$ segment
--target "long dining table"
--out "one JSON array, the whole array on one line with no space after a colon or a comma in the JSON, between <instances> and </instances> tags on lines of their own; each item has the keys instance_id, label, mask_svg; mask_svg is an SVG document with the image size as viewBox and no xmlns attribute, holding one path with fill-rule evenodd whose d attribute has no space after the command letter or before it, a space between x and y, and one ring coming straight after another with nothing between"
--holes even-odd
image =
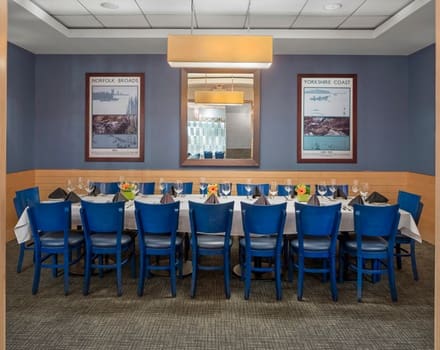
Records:
<instances>
[{"instance_id":1,"label":"long dining table","mask_svg":"<svg viewBox=\"0 0 440 350\"><path fill-rule=\"evenodd\" d=\"M241 215L241 207L240 202L254 203L257 199L244 196L230 196L226 197L219 197L220 203L225 202L234 201L234 213L231 233L234 237L243 235ZM326 197L320 197L320 205L330 205L341 202L341 216L340 231L345 232L354 231L353 209L348 204L349 200L331 200ZM174 200L180 200L180 210L178 231L183 232L190 232L189 209L188 201L203 202L207 199L197 194L180 196ZM400 209L400 220L398 226L402 234L412 238L421 243L422 239L419 230L410 213ZM287 202L286 219L284 234L292 234L296 233L295 212L294 207L295 199L286 200L284 196L277 196L269 199L270 204L275 204ZM30 225L27 219L27 212L25 211L15 227L18 243L31 239ZM134 212L135 206L134 201L127 201L125 205L125 218L124 225L126 229L136 229L136 224ZM72 203L72 226L75 227L81 225L80 210L80 203ZM105 203L112 201L113 195L100 195L96 196L83 196L82 200ZM161 195L139 195L134 200L147 203L160 203ZM387 205L385 204L375 204L378 205Z\"/></svg>"}]
</instances>

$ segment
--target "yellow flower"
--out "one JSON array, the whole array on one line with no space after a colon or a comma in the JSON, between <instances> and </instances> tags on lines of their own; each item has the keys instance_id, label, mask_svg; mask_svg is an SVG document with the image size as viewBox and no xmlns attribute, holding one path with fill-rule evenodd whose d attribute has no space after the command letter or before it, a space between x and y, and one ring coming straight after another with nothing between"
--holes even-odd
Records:
<instances>
[{"instance_id":1,"label":"yellow flower","mask_svg":"<svg viewBox=\"0 0 440 350\"><path fill-rule=\"evenodd\" d=\"M298 184L295 189L295 190L298 195L303 195L307 193L307 186L303 184Z\"/></svg>"},{"instance_id":2,"label":"yellow flower","mask_svg":"<svg viewBox=\"0 0 440 350\"><path fill-rule=\"evenodd\" d=\"M216 184L209 184L207 188L208 195L214 194L217 195L218 191L218 185Z\"/></svg>"}]
</instances>

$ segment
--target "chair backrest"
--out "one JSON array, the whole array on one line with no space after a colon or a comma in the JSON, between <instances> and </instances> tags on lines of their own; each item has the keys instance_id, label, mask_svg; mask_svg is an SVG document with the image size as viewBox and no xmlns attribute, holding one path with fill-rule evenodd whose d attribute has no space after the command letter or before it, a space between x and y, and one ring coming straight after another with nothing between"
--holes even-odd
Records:
<instances>
[{"instance_id":1,"label":"chair backrest","mask_svg":"<svg viewBox=\"0 0 440 350\"><path fill-rule=\"evenodd\" d=\"M399 208L398 204L393 205L381 206L363 205L355 204L353 205L354 213L354 224L356 235L358 240L363 236L370 236L382 237L390 239L394 238L396 233L400 217Z\"/></svg>"},{"instance_id":2,"label":"chair backrest","mask_svg":"<svg viewBox=\"0 0 440 350\"><path fill-rule=\"evenodd\" d=\"M225 153L224 151L216 151L215 154L215 158L218 159L224 159Z\"/></svg>"},{"instance_id":3,"label":"chair backrest","mask_svg":"<svg viewBox=\"0 0 440 350\"><path fill-rule=\"evenodd\" d=\"M192 194L193 182L183 182L183 189L182 194ZM171 182L166 182L168 183L164 183L164 193L170 193L171 189L175 186L175 183Z\"/></svg>"},{"instance_id":4,"label":"chair backrest","mask_svg":"<svg viewBox=\"0 0 440 350\"><path fill-rule=\"evenodd\" d=\"M255 195L256 191L257 186L260 193L261 194L265 194L263 195L268 196L269 192L269 187L270 187L268 183L265 183L261 184L251 184L251 190L250 195ZM236 185L237 195L240 196L245 196L249 194L246 190L246 184L242 183L237 183Z\"/></svg>"},{"instance_id":5,"label":"chair backrest","mask_svg":"<svg viewBox=\"0 0 440 350\"><path fill-rule=\"evenodd\" d=\"M189 201L189 212L192 236L198 234L196 233L213 234L224 233L226 237L230 236L232 225L234 202L215 204L198 203Z\"/></svg>"},{"instance_id":6,"label":"chair backrest","mask_svg":"<svg viewBox=\"0 0 440 350\"><path fill-rule=\"evenodd\" d=\"M147 234L164 234L169 233L175 237L178 225L180 201L164 204L158 204L146 203L135 201L135 215L138 232L140 235Z\"/></svg>"},{"instance_id":7,"label":"chair backrest","mask_svg":"<svg viewBox=\"0 0 440 350\"><path fill-rule=\"evenodd\" d=\"M14 201L14 206L18 217L20 217L25 208L32 205L40 202L39 188L37 187L31 187L33 188L29 188L21 190L16 191Z\"/></svg>"},{"instance_id":8,"label":"chair backrest","mask_svg":"<svg viewBox=\"0 0 440 350\"><path fill-rule=\"evenodd\" d=\"M100 192L102 194L115 194L119 192L120 191L118 182L95 182L93 183Z\"/></svg>"},{"instance_id":9,"label":"chair backrest","mask_svg":"<svg viewBox=\"0 0 440 350\"><path fill-rule=\"evenodd\" d=\"M154 194L155 190L155 183L153 182L142 182L144 183L139 183L139 191L140 193L145 195Z\"/></svg>"},{"instance_id":10,"label":"chair backrest","mask_svg":"<svg viewBox=\"0 0 440 350\"><path fill-rule=\"evenodd\" d=\"M282 236L284 232L284 228L286 216L286 202L280 204L268 205L258 205L242 202L241 203L241 209L243 229L246 237L251 234L266 235L272 235L277 234Z\"/></svg>"},{"instance_id":11,"label":"chair backrest","mask_svg":"<svg viewBox=\"0 0 440 350\"><path fill-rule=\"evenodd\" d=\"M207 159L211 159L213 158L213 154L212 151L206 151L202 152L204 153L204 158Z\"/></svg>"},{"instance_id":12,"label":"chair backrest","mask_svg":"<svg viewBox=\"0 0 440 350\"><path fill-rule=\"evenodd\" d=\"M338 233L341 217L341 203L333 205L319 206L313 206L296 202L295 207L296 225L298 236L301 238L305 236L330 236L335 239Z\"/></svg>"},{"instance_id":13,"label":"chair backrest","mask_svg":"<svg viewBox=\"0 0 440 350\"><path fill-rule=\"evenodd\" d=\"M399 208L404 210L410 213L417 225L419 221L423 207L423 205L421 202L421 196L416 194L399 190L398 194L397 203L399 204Z\"/></svg>"},{"instance_id":14,"label":"chair backrest","mask_svg":"<svg viewBox=\"0 0 440 350\"><path fill-rule=\"evenodd\" d=\"M95 233L115 233L122 234L124 226L124 214L125 202L122 201L109 203L95 203L82 200L81 203L81 207L80 211L82 223L86 236Z\"/></svg>"},{"instance_id":15,"label":"chair backrest","mask_svg":"<svg viewBox=\"0 0 440 350\"><path fill-rule=\"evenodd\" d=\"M36 203L29 207L28 211L28 215L32 231L33 238L35 242L39 242L39 237L41 233L50 232L64 232L66 240L71 228L71 201L61 201L63 202Z\"/></svg>"}]
</instances>

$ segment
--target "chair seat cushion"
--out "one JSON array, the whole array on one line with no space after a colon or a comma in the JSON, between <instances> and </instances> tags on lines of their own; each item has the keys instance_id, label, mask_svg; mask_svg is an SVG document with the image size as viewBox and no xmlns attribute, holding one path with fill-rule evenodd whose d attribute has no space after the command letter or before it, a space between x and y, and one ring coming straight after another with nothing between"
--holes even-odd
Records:
<instances>
[{"instance_id":1,"label":"chair seat cushion","mask_svg":"<svg viewBox=\"0 0 440 350\"><path fill-rule=\"evenodd\" d=\"M383 251L387 249L388 247L388 241L380 237L364 237L362 240L362 244L361 249L364 251ZM349 249L350 250L356 250L357 248L357 244L356 240L349 240L345 242L345 247Z\"/></svg>"},{"instance_id":2,"label":"chair seat cushion","mask_svg":"<svg viewBox=\"0 0 440 350\"><path fill-rule=\"evenodd\" d=\"M276 238L274 237L251 237L251 249L259 249L263 250L268 249L275 249L276 245ZM240 245L244 247L245 247L246 243L245 242L245 238L241 238L240 241Z\"/></svg>"},{"instance_id":3,"label":"chair seat cushion","mask_svg":"<svg viewBox=\"0 0 440 350\"><path fill-rule=\"evenodd\" d=\"M92 234L91 237L92 245L98 247L109 247L116 246L117 240L117 234L113 233L95 233L97 234ZM127 234L122 234L121 239L121 245L125 245L131 242L132 240L131 236Z\"/></svg>"},{"instance_id":4,"label":"chair seat cushion","mask_svg":"<svg viewBox=\"0 0 440 350\"><path fill-rule=\"evenodd\" d=\"M225 240L224 236L218 235L198 235L197 239L198 245L198 247L203 248L211 249L222 248L224 247L224 240ZM233 245L232 244L232 239L229 239L229 246Z\"/></svg>"},{"instance_id":5,"label":"chair seat cushion","mask_svg":"<svg viewBox=\"0 0 440 350\"><path fill-rule=\"evenodd\" d=\"M64 245L64 233L62 232L49 232L40 236L41 245L43 246L50 247L60 247ZM69 237L68 239L69 245L75 245L80 243L85 240L83 234L79 233L69 233Z\"/></svg>"},{"instance_id":6,"label":"chair seat cushion","mask_svg":"<svg viewBox=\"0 0 440 350\"><path fill-rule=\"evenodd\" d=\"M329 250L331 241L329 237L308 237L304 238L304 250ZM299 245L299 241L297 239L293 239L291 243L291 247L298 249Z\"/></svg>"},{"instance_id":7,"label":"chair seat cushion","mask_svg":"<svg viewBox=\"0 0 440 350\"><path fill-rule=\"evenodd\" d=\"M150 248L167 248L171 246L171 236L169 235L153 235L149 234L151 235L144 235L144 245ZM178 236L176 238L176 246L180 245L182 242L182 238Z\"/></svg>"}]
</instances>

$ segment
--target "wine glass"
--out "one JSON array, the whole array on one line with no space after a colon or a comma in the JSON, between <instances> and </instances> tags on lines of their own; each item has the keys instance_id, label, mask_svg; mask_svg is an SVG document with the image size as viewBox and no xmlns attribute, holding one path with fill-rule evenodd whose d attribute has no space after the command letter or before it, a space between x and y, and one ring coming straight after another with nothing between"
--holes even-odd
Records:
<instances>
[{"instance_id":1,"label":"wine glass","mask_svg":"<svg viewBox=\"0 0 440 350\"><path fill-rule=\"evenodd\" d=\"M201 194L202 194L202 198L204 198L206 194L207 184L206 180L203 176L202 178L201 176L199 186Z\"/></svg>"},{"instance_id":2,"label":"wine glass","mask_svg":"<svg viewBox=\"0 0 440 350\"><path fill-rule=\"evenodd\" d=\"M270 184L269 190L270 196L273 199L277 194L278 190L277 186L277 182L276 181L272 181Z\"/></svg>"},{"instance_id":3,"label":"wine glass","mask_svg":"<svg viewBox=\"0 0 440 350\"><path fill-rule=\"evenodd\" d=\"M182 195L183 189L183 184L182 180L176 180L175 187L176 197L180 197L181 193Z\"/></svg>"},{"instance_id":4,"label":"wine glass","mask_svg":"<svg viewBox=\"0 0 440 350\"><path fill-rule=\"evenodd\" d=\"M367 195L368 195L369 187L368 183L365 182L360 184L360 189L359 187L360 194L364 202L365 202Z\"/></svg>"},{"instance_id":5,"label":"wine glass","mask_svg":"<svg viewBox=\"0 0 440 350\"><path fill-rule=\"evenodd\" d=\"M78 177L78 180L77 187L79 191L82 191L84 188L83 178L82 177Z\"/></svg>"},{"instance_id":6,"label":"wine glass","mask_svg":"<svg viewBox=\"0 0 440 350\"><path fill-rule=\"evenodd\" d=\"M68 192L72 192L75 188L75 187L72 180L69 178L67 181L67 188Z\"/></svg>"},{"instance_id":7,"label":"wine glass","mask_svg":"<svg viewBox=\"0 0 440 350\"><path fill-rule=\"evenodd\" d=\"M330 199L334 200L332 199L336 198L334 196L337 189L336 180L337 179L331 179L330 182L330 186L329 184L328 189L331 193L331 195Z\"/></svg>"},{"instance_id":8,"label":"wine glass","mask_svg":"<svg viewBox=\"0 0 440 350\"><path fill-rule=\"evenodd\" d=\"M90 196L94 190L95 188L94 182L88 179L86 182L85 189L88 195Z\"/></svg>"},{"instance_id":9,"label":"wine glass","mask_svg":"<svg viewBox=\"0 0 440 350\"><path fill-rule=\"evenodd\" d=\"M290 197L290 193L292 192L292 183L291 179L287 179L286 182L285 186L284 184L284 189L287 194L287 199L291 198Z\"/></svg>"},{"instance_id":10,"label":"wine glass","mask_svg":"<svg viewBox=\"0 0 440 350\"><path fill-rule=\"evenodd\" d=\"M356 196L359 191L359 184L358 180L354 179L356 180L353 180L353 183L351 188L355 198L355 196Z\"/></svg>"},{"instance_id":11,"label":"wine glass","mask_svg":"<svg viewBox=\"0 0 440 350\"><path fill-rule=\"evenodd\" d=\"M327 193L327 187L325 182L320 182L317 187L317 190L319 194L322 198L323 199L325 194Z\"/></svg>"},{"instance_id":12,"label":"wine glass","mask_svg":"<svg viewBox=\"0 0 440 350\"><path fill-rule=\"evenodd\" d=\"M247 194L247 199L249 199L250 193L251 195L252 187L252 181L251 179L247 179L246 182L245 186L245 190Z\"/></svg>"},{"instance_id":13,"label":"wine glass","mask_svg":"<svg viewBox=\"0 0 440 350\"><path fill-rule=\"evenodd\" d=\"M132 183L132 191L135 197L138 193L139 193L140 189L139 183L136 181Z\"/></svg>"},{"instance_id":14,"label":"wine glass","mask_svg":"<svg viewBox=\"0 0 440 350\"><path fill-rule=\"evenodd\" d=\"M159 180L159 186L161 194L164 194L165 185L164 180L165 179L161 178Z\"/></svg>"},{"instance_id":15,"label":"wine glass","mask_svg":"<svg viewBox=\"0 0 440 350\"><path fill-rule=\"evenodd\" d=\"M224 182L222 185L222 186L221 190L223 195L226 197L230 194L231 190L231 186L229 182Z\"/></svg>"}]
</instances>

